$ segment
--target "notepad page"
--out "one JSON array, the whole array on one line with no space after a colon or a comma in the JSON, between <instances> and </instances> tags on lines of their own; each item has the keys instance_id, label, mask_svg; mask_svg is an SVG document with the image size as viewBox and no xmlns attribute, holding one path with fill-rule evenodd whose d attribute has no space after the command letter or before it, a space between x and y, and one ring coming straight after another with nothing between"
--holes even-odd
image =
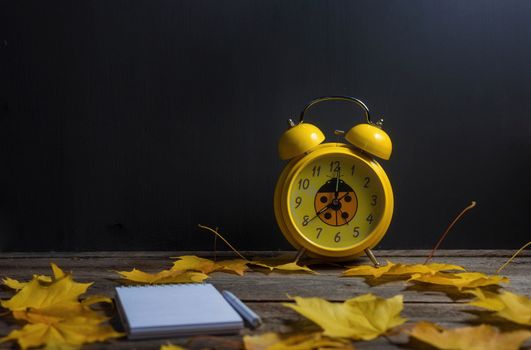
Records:
<instances>
[{"instance_id":1,"label":"notepad page","mask_svg":"<svg viewBox=\"0 0 531 350\"><path fill-rule=\"evenodd\" d=\"M210 284L183 284L179 285L166 285L131 287L117 287L116 291L128 325L132 334L136 329L159 328L199 325L216 325L228 323L241 323L242 319L217 290Z\"/></svg>"}]
</instances>

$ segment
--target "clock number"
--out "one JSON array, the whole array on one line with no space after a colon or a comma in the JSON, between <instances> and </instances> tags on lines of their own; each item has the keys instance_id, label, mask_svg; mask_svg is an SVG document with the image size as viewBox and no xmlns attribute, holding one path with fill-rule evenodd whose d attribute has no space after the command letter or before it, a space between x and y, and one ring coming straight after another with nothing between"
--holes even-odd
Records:
<instances>
[{"instance_id":1,"label":"clock number","mask_svg":"<svg viewBox=\"0 0 531 350\"><path fill-rule=\"evenodd\" d=\"M295 208L301 207L300 206L302 202L302 198L299 196L297 197L296 197L295 201L297 205L296 206Z\"/></svg>"},{"instance_id":2,"label":"clock number","mask_svg":"<svg viewBox=\"0 0 531 350\"><path fill-rule=\"evenodd\" d=\"M341 241L341 238L340 233L342 232L337 232L335 236L334 237L334 241L337 243Z\"/></svg>"},{"instance_id":3,"label":"clock number","mask_svg":"<svg viewBox=\"0 0 531 350\"><path fill-rule=\"evenodd\" d=\"M331 161L330 164L330 172L336 172L340 171L340 162L338 161Z\"/></svg>"},{"instance_id":4,"label":"clock number","mask_svg":"<svg viewBox=\"0 0 531 350\"><path fill-rule=\"evenodd\" d=\"M372 201L371 202L371 206L375 206L377 203L377 195L372 195L371 197Z\"/></svg>"},{"instance_id":5,"label":"clock number","mask_svg":"<svg viewBox=\"0 0 531 350\"><path fill-rule=\"evenodd\" d=\"M356 239L360 234L359 229L361 227L357 226L355 228L354 226L353 235Z\"/></svg>"},{"instance_id":6,"label":"clock number","mask_svg":"<svg viewBox=\"0 0 531 350\"><path fill-rule=\"evenodd\" d=\"M321 166L319 166L315 165L312 169L312 177L319 176L320 176L320 172Z\"/></svg>"},{"instance_id":7,"label":"clock number","mask_svg":"<svg viewBox=\"0 0 531 350\"><path fill-rule=\"evenodd\" d=\"M300 179L298 183L299 191L302 187L302 189L308 189L310 182L310 180L308 179Z\"/></svg>"},{"instance_id":8,"label":"clock number","mask_svg":"<svg viewBox=\"0 0 531 350\"><path fill-rule=\"evenodd\" d=\"M372 215L373 214L369 214L369 215L366 219L366 220L369 224L373 224L372 223L374 219Z\"/></svg>"},{"instance_id":9,"label":"clock number","mask_svg":"<svg viewBox=\"0 0 531 350\"><path fill-rule=\"evenodd\" d=\"M368 188L369 182L370 184L370 179L369 177L365 177L364 180L364 186L362 187L367 188Z\"/></svg>"},{"instance_id":10,"label":"clock number","mask_svg":"<svg viewBox=\"0 0 531 350\"><path fill-rule=\"evenodd\" d=\"M322 234L323 229L321 227L317 227L316 230L318 232L317 235L317 239L319 239L321 232Z\"/></svg>"},{"instance_id":11,"label":"clock number","mask_svg":"<svg viewBox=\"0 0 531 350\"><path fill-rule=\"evenodd\" d=\"M303 218L302 226L303 224L303 226L307 226L309 222L309 216L307 215L306 214Z\"/></svg>"},{"instance_id":12,"label":"clock number","mask_svg":"<svg viewBox=\"0 0 531 350\"><path fill-rule=\"evenodd\" d=\"M355 166L354 164L351 168L351 175L353 176L355 172Z\"/></svg>"}]
</instances>

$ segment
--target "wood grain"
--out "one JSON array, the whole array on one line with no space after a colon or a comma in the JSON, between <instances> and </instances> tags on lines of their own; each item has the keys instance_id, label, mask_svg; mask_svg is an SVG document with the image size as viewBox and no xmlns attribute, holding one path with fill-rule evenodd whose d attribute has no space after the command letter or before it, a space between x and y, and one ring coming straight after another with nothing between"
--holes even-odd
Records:
<instances>
[{"instance_id":1,"label":"wood grain","mask_svg":"<svg viewBox=\"0 0 531 350\"><path fill-rule=\"evenodd\" d=\"M241 334L257 334L268 331L291 332L308 323L281 303L290 302L288 295L323 297L331 301L340 301L368 292L384 297L403 294L405 306L403 314L410 322L429 320L448 327L478 324L484 322L495 325L504 330L515 329L514 325L491 316L465 304L468 299L451 288L433 288L409 284L405 281L391 281L377 285L362 278L341 277L342 266L338 264L319 264L311 266L320 274L316 275L304 274L268 273L264 270L249 271L244 277L223 273L213 273L208 281L220 289L232 290L264 319L264 325L253 331L246 329ZM170 257L191 254L212 258L212 252L143 252L25 253L0 253L0 276L24 280L36 273L49 273L49 263L53 261L65 270L72 271L77 281L95 281L90 293L101 293L114 296L114 287L122 284L114 270L129 270L134 267L154 272L172 266ZM123 339L112 342L87 345L85 349L158 349L160 345L168 342L184 345L192 349L237 349L242 347L241 336L203 337L130 341ZM439 252L434 260L461 265L472 271L492 273L511 255L512 251L492 251L444 250ZM531 295L528 276L531 254L525 252L502 272L512 280L505 288L519 293ZM398 349L409 348L407 336L400 335L369 342L359 342L355 344L357 349ZM378 258L405 263L422 263L428 251L392 251L376 251ZM0 319L0 334L6 334L16 326L7 316ZM247 256L275 256L280 252L243 252ZM121 328L117 315L109 311L113 325ZM0 298L7 298L13 293L6 288L1 288ZM218 252L217 257L232 257L231 252ZM367 258L362 258L346 265L368 262Z\"/></svg>"}]
</instances>

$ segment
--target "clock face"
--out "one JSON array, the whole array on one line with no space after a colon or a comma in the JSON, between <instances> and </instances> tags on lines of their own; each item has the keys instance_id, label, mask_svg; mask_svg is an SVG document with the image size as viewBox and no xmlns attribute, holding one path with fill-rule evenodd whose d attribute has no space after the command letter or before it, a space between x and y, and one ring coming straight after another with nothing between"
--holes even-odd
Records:
<instances>
[{"instance_id":1,"label":"clock face","mask_svg":"<svg viewBox=\"0 0 531 350\"><path fill-rule=\"evenodd\" d=\"M378 176L366 162L356 157L343 154L324 155L311 161L294 176L288 195L289 205L288 209L291 213L293 223L299 232L308 240L315 244L328 249L346 249L361 242L367 238L377 225L382 217L385 203L384 188Z\"/></svg>"}]
</instances>

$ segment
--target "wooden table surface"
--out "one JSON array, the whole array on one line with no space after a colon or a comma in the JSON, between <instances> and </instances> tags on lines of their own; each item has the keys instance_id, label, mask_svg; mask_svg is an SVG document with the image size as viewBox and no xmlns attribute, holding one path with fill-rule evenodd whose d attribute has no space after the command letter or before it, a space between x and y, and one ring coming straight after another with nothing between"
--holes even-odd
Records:
<instances>
[{"instance_id":1,"label":"wooden table surface","mask_svg":"<svg viewBox=\"0 0 531 350\"><path fill-rule=\"evenodd\" d=\"M264 325L255 330L244 329L241 334L259 334L267 331L290 332L301 324L302 317L290 309L283 307L281 303L290 301L287 295L324 298L330 301L340 301L370 292L381 297L389 297L399 294L404 294L404 310L401 314L411 322L429 320L448 327L456 327L486 322L507 330L514 329L509 323L477 311L479 309L464 305L465 301L449 288L420 288L402 281L397 281L371 286L362 278L340 277L343 266L315 265L313 267L320 275L302 274L267 273L250 271L242 277L232 274L216 272L207 280L219 289L230 290L244 301L263 318ZM170 257L190 254L212 258L212 252L100 252L70 253L60 252L56 253L0 253L0 277L8 276L16 279L27 280L34 274L50 274L49 263L53 261L66 271L73 272L75 280L82 282L95 281L88 294L105 294L114 297L114 287L121 283L114 271L136 268L152 272L171 267ZM130 341L123 339L102 343L86 345L83 349L158 349L160 345L170 342L193 349L237 349L242 347L242 336L203 336L201 337ZM471 250L439 250L433 261L462 265L468 270L493 274L513 252L509 251ZM506 289L522 294L531 295L529 277L531 270L531 253L524 252L501 273L512 280ZM382 337L371 342L355 342L356 349L425 349L430 348L408 343L407 336L396 336L388 339ZM406 263L422 263L429 252L422 250L383 250L374 252L379 260ZM0 319L0 334L5 335L15 326L7 315ZM283 252L242 252L246 257L275 256ZM13 293L6 288L1 288L0 297L6 299ZM230 252L217 253L217 258L234 257ZM371 263L364 256L353 263L366 264ZM120 328L117 314L113 314L112 324ZM2 344L3 348L15 346Z\"/></svg>"}]
</instances>

